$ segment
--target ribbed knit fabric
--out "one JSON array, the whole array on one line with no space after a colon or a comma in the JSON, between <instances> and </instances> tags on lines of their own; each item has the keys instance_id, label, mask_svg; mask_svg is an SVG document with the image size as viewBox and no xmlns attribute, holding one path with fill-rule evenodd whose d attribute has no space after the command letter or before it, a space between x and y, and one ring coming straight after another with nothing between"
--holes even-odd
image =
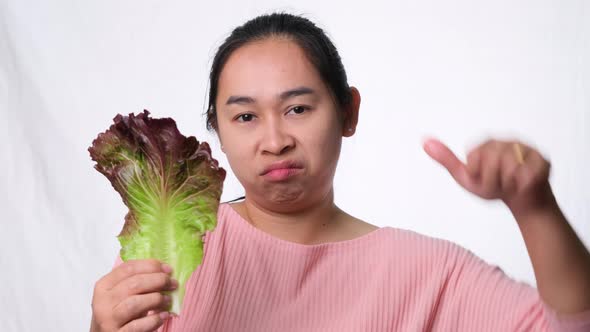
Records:
<instances>
[{"instance_id":1,"label":"ribbed knit fabric","mask_svg":"<svg viewBox=\"0 0 590 332\"><path fill-rule=\"evenodd\" d=\"M219 205L217 229L205 235L205 255L202 263L194 272L188 282L181 316L169 319L158 331L164 332L199 331L496 331L590 331L590 311L575 316L560 319L542 302L536 289L508 278L498 267L489 265L465 249L448 241L424 236L411 231L384 227L353 240L315 245L303 245L281 240L259 230L242 218L228 203Z\"/></svg>"}]
</instances>

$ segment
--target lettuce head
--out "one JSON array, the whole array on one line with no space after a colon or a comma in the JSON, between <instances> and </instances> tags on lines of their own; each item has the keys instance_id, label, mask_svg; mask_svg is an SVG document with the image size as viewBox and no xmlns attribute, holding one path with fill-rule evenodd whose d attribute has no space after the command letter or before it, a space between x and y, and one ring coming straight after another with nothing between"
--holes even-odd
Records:
<instances>
[{"instance_id":1,"label":"lettuce head","mask_svg":"<svg viewBox=\"0 0 590 332\"><path fill-rule=\"evenodd\" d=\"M203 255L203 234L216 226L216 217L226 172L211 155L210 146L205 142L199 143L194 136L185 137L179 131L174 120L170 118L150 118L148 110L137 115L131 114L127 116L117 115L109 129L99 134L88 150L97 170L105 176L120 195L128 210L123 227L118 237L121 246L120 255L122 260L155 258L173 267L172 277L178 280L179 286L175 291L167 292L172 298L171 311L179 315L185 293L185 286L192 273L201 262Z\"/></svg>"}]
</instances>

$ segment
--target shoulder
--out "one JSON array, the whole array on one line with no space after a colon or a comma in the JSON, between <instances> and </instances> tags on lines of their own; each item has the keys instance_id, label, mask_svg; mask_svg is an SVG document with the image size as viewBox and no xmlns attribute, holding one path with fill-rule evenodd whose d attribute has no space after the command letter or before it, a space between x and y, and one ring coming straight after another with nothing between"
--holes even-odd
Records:
<instances>
[{"instance_id":1,"label":"shoulder","mask_svg":"<svg viewBox=\"0 0 590 332\"><path fill-rule=\"evenodd\" d=\"M375 242L377 248L391 255L392 259L400 257L416 259L423 259L427 260L435 258L439 259L446 257L469 254L469 251L455 243L444 239L426 235L407 229L392 227L379 227L345 213L344 214L344 220L341 224L346 225L342 230L347 233L349 238L360 238L371 234L371 242Z\"/></svg>"},{"instance_id":2,"label":"shoulder","mask_svg":"<svg viewBox=\"0 0 590 332\"><path fill-rule=\"evenodd\" d=\"M460 250L460 246L448 240L423 234L412 230L387 226L378 228L380 234L380 240L386 243L388 248L401 250L408 254L428 255L440 253L447 250Z\"/></svg>"},{"instance_id":3,"label":"shoulder","mask_svg":"<svg viewBox=\"0 0 590 332\"><path fill-rule=\"evenodd\" d=\"M385 253L388 261L394 264L398 264L402 261L415 267L423 266L432 269L452 270L459 265L461 265L468 261L481 261L471 251L452 241L423 234L411 230L391 227L383 227L378 230L379 234L375 239L379 244L379 250Z\"/></svg>"}]
</instances>

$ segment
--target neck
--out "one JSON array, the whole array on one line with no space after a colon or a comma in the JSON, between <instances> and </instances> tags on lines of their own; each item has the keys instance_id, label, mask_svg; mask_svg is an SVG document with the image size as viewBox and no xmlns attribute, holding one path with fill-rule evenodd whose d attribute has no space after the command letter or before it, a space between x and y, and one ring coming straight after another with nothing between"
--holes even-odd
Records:
<instances>
[{"instance_id":1,"label":"neck","mask_svg":"<svg viewBox=\"0 0 590 332\"><path fill-rule=\"evenodd\" d=\"M293 211L286 212L278 212L271 207L262 206L253 200L246 198L242 204L236 204L237 209L247 221L257 228L271 235L287 241L303 244L313 244L322 243L329 239L339 225L337 221L339 216L343 216L343 212L334 203L333 189L322 199L311 204Z\"/></svg>"}]
</instances>

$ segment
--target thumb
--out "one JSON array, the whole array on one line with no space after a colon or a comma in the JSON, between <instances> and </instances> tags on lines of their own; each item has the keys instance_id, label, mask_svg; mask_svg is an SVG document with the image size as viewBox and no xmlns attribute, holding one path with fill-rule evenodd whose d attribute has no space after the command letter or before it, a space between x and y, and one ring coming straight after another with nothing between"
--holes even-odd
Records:
<instances>
[{"instance_id":1,"label":"thumb","mask_svg":"<svg viewBox=\"0 0 590 332\"><path fill-rule=\"evenodd\" d=\"M460 160L456 156L449 148L437 139L429 138L424 141L423 146L424 151L433 159L447 169L448 171L455 180L457 182L466 189L471 191L473 189L473 181L468 173L466 165Z\"/></svg>"}]
</instances>

